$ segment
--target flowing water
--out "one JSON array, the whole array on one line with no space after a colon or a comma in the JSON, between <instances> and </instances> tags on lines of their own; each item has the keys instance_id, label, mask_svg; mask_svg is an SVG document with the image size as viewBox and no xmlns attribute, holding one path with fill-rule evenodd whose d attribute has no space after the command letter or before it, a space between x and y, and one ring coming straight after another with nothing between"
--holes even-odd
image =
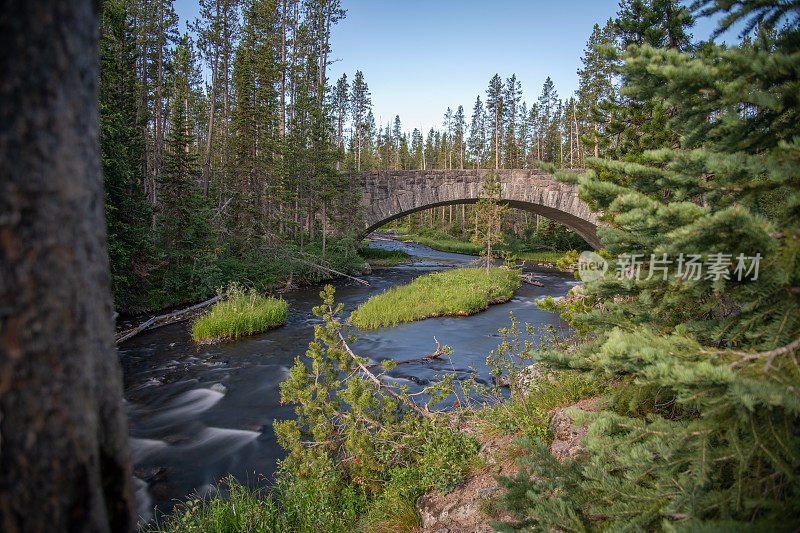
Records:
<instances>
[{"instance_id":1,"label":"flowing water","mask_svg":"<svg viewBox=\"0 0 800 533\"><path fill-rule=\"evenodd\" d=\"M304 354L313 336L313 325L321 321L312 314L312 308L320 303L319 287L295 290L284 295L290 310L285 327L230 343L199 347L192 342L185 322L146 332L128 342L120 350L135 472L137 510L144 520L151 519L155 508L164 512L193 493L205 494L215 482L229 474L244 482L266 484L284 453L275 440L273 422L293 417L293 407L280 404L279 387L297 356ZM399 361L421 357L435 351L434 337L455 350L450 359L400 365L389 373L393 381L408 384L413 393L438 374L455 372L457 377L466 379L474 368L478 382L490 378L485 358L500 342L498 329L509 324L510 311L522 322L566 328L565 323L557 316L535 307L535 301L546 296L561 297L577 283L570 274L527 268L545 287L523 284L510 302L492 306L485 311L465 318L434 318L390 328L358 332L358 340L351 345L355 352L378 362L389 357ZM413 263L379 270L365 277L369 287L347 280L333 282L337 302L344 303L346 315L371 296L430 272L468 265L475 257L436 251L425 246L391 240L372 241L371 247L403 250L415 257Z\"/></svg>"}]
</instances>

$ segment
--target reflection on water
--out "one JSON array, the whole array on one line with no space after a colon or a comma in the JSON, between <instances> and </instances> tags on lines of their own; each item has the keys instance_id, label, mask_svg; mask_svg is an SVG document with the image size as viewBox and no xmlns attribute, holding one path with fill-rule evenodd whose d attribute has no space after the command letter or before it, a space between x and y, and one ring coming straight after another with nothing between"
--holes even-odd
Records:
<instances>
[{"instance_id":1,"label":"reflection on water","mask_svg":"<svg viewBox=\"0 0 800 533\"><path fill-rule=\"evenodd\" d=\"M296 356L303 354L313 337L313 324L320 322L310 310L320 303L319 287L296 290L283 296L291 307L286 325L280 329L232 343L197 346L190 341L186 323L167 326L135 337L120 350L125 382L125 397L130 421L131 447L135 466L137 510L147 520L155 507L164 512L193 492L205 494L213 483L230 474L244 482L265 484L283 455L272 430L273 421L293 417L293 407L279 405L279 383L285 379ZM420 357L435 351L434 337L455 349L452 356L427 362L402 365L389 372L389 380L408 385L413 393L440 373L455 372L459 378L466 378L474 367L479 381L489 379L485 356L499 344L498 328L507 325L510 311L522 322L565 328L560 318L533 305L536 300L547 296L562 297L576 282L570 274L534 270L534 277L544 284L544 288L524 284L509 303L492 306L482 313L464 318L438 318L360 333L352 346L355 352L378 362L389 357L401 361ZM436 251L422 245L391 240L373 241L372 246L387 249L401 249L416 257L413 264L378 270L366 277L370 287L346 280L334 282L337 302L343 303L347 314L371 296L426 273L469 264L475 257Z\"/></svg>"}]
</instances>

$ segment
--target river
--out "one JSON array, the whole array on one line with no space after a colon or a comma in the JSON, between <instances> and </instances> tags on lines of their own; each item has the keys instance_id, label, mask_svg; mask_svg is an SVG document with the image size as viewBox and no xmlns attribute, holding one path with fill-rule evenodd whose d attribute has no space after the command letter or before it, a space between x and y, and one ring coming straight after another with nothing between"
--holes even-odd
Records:
<instances>
[{"instance_id":1,"label":"river","mask_svg":"<svg viewBox=\"0 0 800 533\"><path fill-rule=\"evenodd\" d=\"M168 512L175 503L194 493L206 494L214 483L230 474L250 484L266 484L283 455L272 429L273 422L293 417L293 407L280 404L279 387L297 356L304 354L313 336L313 325L321 321L312 314L312 308L320 303L319 287L298 289L283 295L289 304L289 316L285 327L235 342L199 347L190 340L186 323L170 325L141 334L120 348L135 475L137 511L144 521L153 517L154 508ZM498 329L509 324L510 311L522 322L567 328L559 317L538 308L534 301L549 295L560 298L577 283L571 274L528 268L544 287L523 284L511 301L469 317L430 319L390 328L359 332L353 351L377 362L390 357L400 361L417 358L435 351L434 337L455 350L451 357L424 363L412 363L396 367L390 374L395 382L408 384L412 393L438 374L455 371L459 378L467 377L474 367L479 381L489 377L485 356L500 343ZM392 240L371 241L372 247L403 250L414 256L414 263L376 270L365 278L369 287L349 280L334 281L337 302L343 303L346 315L371 296L430 272L468 265L475 257L436 251L426 246Z\"/></svg>"}]
</instances>

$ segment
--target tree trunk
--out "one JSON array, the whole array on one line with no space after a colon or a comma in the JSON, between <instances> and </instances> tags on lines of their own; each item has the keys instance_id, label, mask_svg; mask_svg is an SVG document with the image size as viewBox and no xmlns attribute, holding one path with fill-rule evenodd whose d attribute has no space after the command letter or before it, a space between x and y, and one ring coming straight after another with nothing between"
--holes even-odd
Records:
<instances>
[{"instance_id":1,"label":"tree trunk","mask_svg":"<svg viewBox=\"0 0 800 533\"><path fill-rule=\"evenodd\" d=\"M490 267L492 255L492 251L491 244L492 234L490 229L489 231L487 241L486 264L486 270L487 278L490 274Z\"/></svg>"},{"instance_id":2,"label":"tree trunk","mask_svg":"<svg viewBox=\"0 0 800 533\"><path fill-rule=\"evenodd\" d=\"M211 155L213 131L213 126L217 89L217 77L219 53L219 42L220 38L219 33L220 7L217 2L216 11L216 18L214 24L217 29L215 37L214 50L214 55L212 67L212 78L209 117L207 132L205 161L204 162L202 181L203 191L204 196L208 197L210 186L211 162ZM187 114L187 124L188 122L188 112Z\"/></svg>"},{"instance_id":3,"label":"tree trunk","mask_svg":"<svg viewBox=\"0 0 800 533\"><path fill-rule=\"evenodd\" d=\"M162 111L163 103L162 99L163 95L164 67L164 49L166 38L164 31L164 7L162 2L159 2L159 8L158 31L159 38L158 51L157 89L156 93L155 132L154 158L153 173L153 204L156 209L153 213L152 218L152 227L155 228L157 219L159 179L161 178L162 162L164 147L164 137Z\"/></svg>"},{"instance_id":4,"label":"tree trunk","mask_svg":"<svg viewBox=\"0 0 800 533\"><path fill-rule=\"evenodd\" d=\"M286 103L285 99L286 93L286 11L286 0L283 0L281 12L281 72L280 95L280 120L279 131L281 142L285 141L286 111ZM281 147L281 160L283 160L283 154L285 151L285 146Z\"/></svg>"},{"instance_id":5,"label":"tree trunk","mask_svg":"<svg viewBox=\"0 0 800 533\"><path fill-rule=\"evenodd\" d=\"M98 2L87 0L32 0L7 3L0 21L0 146L0 401L2 445L0 456L0 532L42 531L132 532L134 528L132 478L126 418L122 405L121 375L113 340L112 307L106 245L102 179L98 146L98 70L97 66Z\"/></svg>"},{"instance_id":6,"label":"tree trunk","mask_svg":"<svg viewBox=\"0 0 800 533\"><path fill-rule=\"evenodd\" d=\"M322 222L323 226L322 229L322 257L324 261L326 257L326 243L327 223L327 219L326 202L324 198L322 201L322 218L323 218Z\"/></svg>"},{"instance_id":7,"label":"tree trunk","mask_svg":"<svg viewBox=\"0 0 800 533\"><path fill-rule=\"evenodd\" d=\"M496 110L494 113L494 166L495 170L500 170L500 145L499 118L498 116L500 112Z\"/></svg>"}]
</instances>

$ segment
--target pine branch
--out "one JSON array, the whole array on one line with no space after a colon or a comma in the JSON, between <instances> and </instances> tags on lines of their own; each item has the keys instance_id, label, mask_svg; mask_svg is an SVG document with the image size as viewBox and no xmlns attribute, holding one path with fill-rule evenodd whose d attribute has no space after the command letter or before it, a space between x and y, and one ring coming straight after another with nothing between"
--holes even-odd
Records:
<instances>
[{"instance_id":1,"label":"pine branch","mask_svg":"<svg viewBox=\"0 0 800 533\"><path fill-rule=\"evenodd\" d=\"M416 403L398 394L390 387L385 384L367 369L356 354L352 351L343 335L340 331L336 331L337 335L342 343L342 346L346 352L356 364L378 388L380 390L384 390L392 397L409 407L422 417L430 419L436 419L435 414L419 407ZM329 312L333 315L334 311L332 307L328 305Z\"/></svg>"},{"instance_id":2,"label":"pine branch","mask_svg":"<svg viewBox=\"0 0 800 533\"><path fill-rule=\"evenodd\" d=\"M784 354L792 352L800 346L800 337L792 342L782 347L769 351L756 353L752 353L737 351L732 351L710 352L703 351L703 353L727 353L741 356L741 359L731 364L732 367L738 366L747 362L759 359L766 358L766 363L763 370L766 372L771 368L775 358Z\"/></svg>"}]
</instances>

